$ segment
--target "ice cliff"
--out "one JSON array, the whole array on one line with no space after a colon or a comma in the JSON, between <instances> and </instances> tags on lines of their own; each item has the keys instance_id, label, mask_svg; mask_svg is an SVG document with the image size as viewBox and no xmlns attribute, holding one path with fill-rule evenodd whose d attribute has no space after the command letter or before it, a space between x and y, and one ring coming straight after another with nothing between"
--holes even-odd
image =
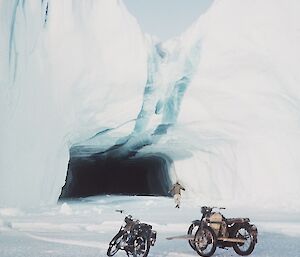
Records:
<instances>
[{"instance_id":1,"label":"ice cliff","mask_svg":"<svg viewBox=\"0 0 300 257\"><path fill-rule=\"evenodd\" d=\"M126 142L126 149L138 149L137 155L149 153L160 153L169 156L173 161L171 176L173 180L179 179L187 188L187 195L201 203L218 201L238 203L248 202L268 207L277 204L284 206L296 206L300 193L300 157L300 125L299 121L300 105L299 74L300 46L300 23L299 18L300 4L296 1L216 0L210 9L179 37L160 43L141 32L136 20L129 14L121 1L73 1L69 0L33 1L0 1L1 56L0 63L1 116L0 137L1 141L0 170L0 205L56 202L66 175L70 146L87 142L95 148L105 149L121 142ZM86 141L97 133L96 140Z\"/></svg>"},{"instance_id":2,"label":"ice cliff","mask_svg":"<svg viewBox=\"0 0 300 257\"><path fill-rule=\"evenodd\" d=\"M106 128L113 128L121 124L135 119L142 103L145 79L147 75L147 42L136 21L127 11L121 1L91 1L54 0L50 1L6 1L0 1L1 28L0 55L1 124L0 129L1 152L0 159L0 204L27 204L43 202L47 203L56 201L64 184L69 158L69 147L74 143L87 138ZM131 129L129 125L122 129L121 135L130 133Z\"/></svg>"}]
</instances>

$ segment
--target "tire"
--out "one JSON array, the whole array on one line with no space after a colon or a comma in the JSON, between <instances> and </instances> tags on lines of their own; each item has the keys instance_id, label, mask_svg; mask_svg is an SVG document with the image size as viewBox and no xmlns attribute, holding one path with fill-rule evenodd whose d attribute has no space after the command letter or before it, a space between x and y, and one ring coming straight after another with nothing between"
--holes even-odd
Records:
<instances>
[{"instance_id":1,"label":"tire","mask_svg":"<svg viewBox=\"0 0 300 257\"><path fill-rule=\"evenodd\" d=\"M193 223L189 226L187 234L190 235L196 236L195 235L199 227L200 226ZM188 240L189 245L193 248L192 249L196 251L196 248L195 243L193 238L192 240Z\"/></svg>"},{"instance_id":2,"label":"tire","mask_svg":"<svg viewBox=\"0 0 300 257\"><path fill-rule=\"evenodd\" d=\"M255 242L253 237L251 234L251 230L250 226L246 224L241 224L243 225L240 225L234 230L233 235L234 238L244 239L246 241L243 243L234 243L233 248L236 253L242 256L250 255L253 251L255 246Z\"/></svg>"},{"instance_id":3,"label":"tire","mask_svg":"<svg viewBox=\"0 0 300 257\"><path fill-rule=\"evenodd\" d=\"M212 256L216 250L217 242L217 237L214 231L209 227L204 227L198 229L195 236L195 241L194 241L196 249L196 251L200 256L207 257Z\"/></svg>"},{"instance_id":4,"label":"tire","mask_svg":"<svg viewBox=\"0 0 300 257\"><path fill-rule=\"evenodd\" d=\"M107 256L113 256L117 253L120 248L118 247L121 241L122 241L123 233L119 233L115 236L114 237L109 244L109 247L107 251Z\"/></svg>"},{"instance_id":5,"label":"tire","mask_svg":"<svg viewBox=\"0 0 300 257\"><path fill-rule=\"evenodd\" d=\"M136 238L134 242L133 257L147 257L149 253L150 247L150 241L147 236L142 236L137 238Z\"/></svg>"}]
</instances>

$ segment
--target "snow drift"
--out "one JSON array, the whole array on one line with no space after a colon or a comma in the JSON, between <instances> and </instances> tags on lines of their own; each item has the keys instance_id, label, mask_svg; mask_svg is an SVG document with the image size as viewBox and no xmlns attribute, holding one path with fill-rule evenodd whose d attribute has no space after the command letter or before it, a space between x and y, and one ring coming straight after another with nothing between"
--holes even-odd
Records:
<instances>
[{"instance_id":1,"label":"snow drift","mask_svg":"<svg viewBox=\"0 0 300 257\"><path fill-rule=\"evenodd\" d=\"M127 11L121 1L52 1L40 3L33 1L1 1L1 34L5 40L1 41L1 55L0 66L1 110L0 204L54 202L58 197L66 175L69 147L76 145L88 146L104 150L122 141L120 155L133 149L137 155L162 153L172 159L170 174L173 180L179 179L187 189L186 195L195 198L200 204L206 202L248 202L266 206L278 204L285 206L296 203L300 193L299 180L300 161L297 155L300 149L299 96L300 24L298 15L300 6L297 1L257 1L219 0L180 37L160 43L148 39L140 30L136 21ZM99 133L87 142L88 138L101 131L110 133Z\"/></svg>"}]
</instances>

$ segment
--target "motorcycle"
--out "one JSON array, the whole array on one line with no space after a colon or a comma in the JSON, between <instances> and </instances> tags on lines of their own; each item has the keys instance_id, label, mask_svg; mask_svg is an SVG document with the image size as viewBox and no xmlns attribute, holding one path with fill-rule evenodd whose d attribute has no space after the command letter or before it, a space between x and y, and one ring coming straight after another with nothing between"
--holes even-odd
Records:
<instances>
[{"instance_id":1,"label":"motorcycle","mask_svg":"<svg viewBox=\"0 0 300 257\"><path fill-rule=\"evenodd\" d=\"M152 230L152 226L146 223L142 223L138 220L133 219L131 215L127 215L124 219L124 222L120 228L118 232L109 243L109 247L107 251L107 256L112 256L116 254L120 250L124 250L128 256L139 257L145 257L149 254L150 246L154 246L156 239L156 231ZM123 209L118 212L123 212Z\"/></svg>"},{"instance_id":2,"label":"motorcycle","mask_svg":"<svg viewBox=\"0 0 300 257\"><path fill-rule=\"evenodd\" d=\"M216 207L211 207L203 206L201 208L202 218L199 220L194 220L189 227L187 232L189 240L188 241L190 246L201 256L208 257L213 255L217 247L225 249L228 247L232 247L237 254L244 256L251 254L253 251L257 242L257 238L258 232L256 226L250 223L250 218L226 218L219 212L212 212ZM226 208L217 208L221 210Z\"/></svg>"}]
</instances>

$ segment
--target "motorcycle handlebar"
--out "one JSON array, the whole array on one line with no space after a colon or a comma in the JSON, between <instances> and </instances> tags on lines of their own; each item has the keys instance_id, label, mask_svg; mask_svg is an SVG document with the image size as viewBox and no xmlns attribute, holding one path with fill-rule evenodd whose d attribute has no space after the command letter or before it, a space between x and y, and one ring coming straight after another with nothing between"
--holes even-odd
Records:
<instances>
[{"instance_id":1,"label":"motorcycle handlebar","mask_svg":"<svg viewBox=\"0 0 300 257\"><path fill-rule=\"evenodd\" d=\"M211 207L207 206L203 206L202 208L206 208L211 210L216 209L224 210L227 208L223 207L219 207L215 206Z\"/></svg>"},{"instance_id":2,"label":"motorcycle handlebar","mask_svg":"<svg viewBox=\"0 0 300 257\"><path fill-rule=\"evenodd\" d=\"M127 222L133 222L137 223L141 222L137 219L133 219L132 215L129 214L125 216L124 220L127 224ZM114 211L119 212L122 214L127 212L124 210L118 209Z\"/></svg>"}]
</instances>

